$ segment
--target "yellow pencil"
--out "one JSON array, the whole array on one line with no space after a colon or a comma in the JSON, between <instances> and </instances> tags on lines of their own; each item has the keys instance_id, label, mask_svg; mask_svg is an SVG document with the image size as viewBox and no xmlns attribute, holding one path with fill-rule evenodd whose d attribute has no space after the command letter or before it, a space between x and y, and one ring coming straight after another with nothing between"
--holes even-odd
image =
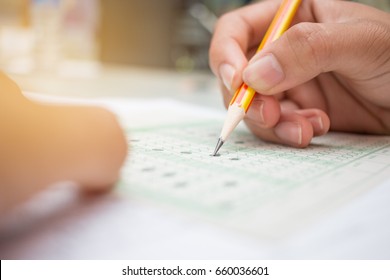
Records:
<instances>
[{"instance_id":1,"label":"yellow pencil","mask_svg":"<svg viewBox=\"0 0 390 280\"><path fill-rule=\"evenodd\" d=\"M231 101L228 108L227 117L224 124L213 155L216 156L218 152L236 126L242 121L256 93L254 89L243 83L236 92ZM279 38L288 28L302 0L284 0L281 4L257 51L258 52L264 48L269 43Z\"/></svg>"}]
</instances>

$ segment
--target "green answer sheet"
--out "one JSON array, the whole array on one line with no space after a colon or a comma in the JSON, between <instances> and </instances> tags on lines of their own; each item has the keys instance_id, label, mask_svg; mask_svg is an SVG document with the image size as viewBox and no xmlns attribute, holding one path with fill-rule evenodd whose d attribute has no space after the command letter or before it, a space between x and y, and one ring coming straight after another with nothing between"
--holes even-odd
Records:
<instances>
[{"instance_id":1,"label":"green answer sheet","mask_svg":"<svg viewBox=\"0 0 390 280\"><path fill-rule=\"evenodd\" d=\"M216 157L211 156L223 122L223 115L178 102L158 101L145 105L147 109L140 105L128 110L121 110L122 122L128 134L130 149L129 156L122 172L122 178L118 188L120 193L170 209L182 215L187 215L263 238L277 238L282 237L323 216L390 178L390 137L341 133L331 133L314 139L309 147L300 149L265 142L255 137L242 125L236 129Z\"/></svg>"}]
</instances>

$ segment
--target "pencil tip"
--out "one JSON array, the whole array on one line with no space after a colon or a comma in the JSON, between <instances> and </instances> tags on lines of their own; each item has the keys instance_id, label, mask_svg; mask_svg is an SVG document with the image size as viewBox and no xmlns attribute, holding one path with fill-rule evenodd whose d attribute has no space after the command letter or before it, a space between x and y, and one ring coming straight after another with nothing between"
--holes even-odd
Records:
<instances>
[{"instance_id":1,"label":"pencil tip","mask_svg":"<svg viewBox=\"0 0 390 280\"><path fill-rule=\"evenodd\" d=\"M216 156L218 152L224 143L224 141L220 138L219 138L213 154L213 156Z\"/></svg>"}]
</instances>

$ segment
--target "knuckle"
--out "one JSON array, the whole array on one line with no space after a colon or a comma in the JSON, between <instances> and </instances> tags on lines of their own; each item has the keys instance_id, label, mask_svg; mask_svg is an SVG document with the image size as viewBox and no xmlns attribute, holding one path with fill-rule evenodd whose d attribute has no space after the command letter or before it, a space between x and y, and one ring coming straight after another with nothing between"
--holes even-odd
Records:
<instances>
[{"instance_id":1,"label":"knuckle","mask_svg":"<svg viewBox=\"0 0 390 280\"><path fill-rule=\"evenodd\" d=\"M383 22L370 19L358 19L357 22L363 29L364 27L365 32L367 36L371 36L373 38L381 38L385 39L384 35L388 35L390 27L388 24L383 23Z\"/></svg>"},{"instance_id":2,"label":"knuckle","mask_svg":"<svg viewBox=\"0 0 390 280\"><path fill-rule=\"evenodd\" d=\"M222 25L222 26L226 26L224 25L231 23L231 21L235 19L237 16L235 12L234 11L230 11L232 12L229 12L222 14L219 18L217 22L216 27L217 28Z\"/></svg>"},{"instance_id":3,"label":"knuckle","mask_svg":"<svg viewBox=\"0 0 390 280\"><path fill-rule=\"evenodd\" d=\"M383 53L388 55L390 52L388 51L390 46L390 24L387 24L380 21L370 20L360 20L360 24L364 29L364 36L368 39L366 40L367 44L366 48L369 52L371 51L374 53Z\"/></svg>"},{"instance_id":4,"label":"knuckle","mask_svg":"<svg viewBox=\"0 0 390 280\"><path fill-rule=\"evenodd\" d=\"M214 38L221 36L225 33L226 29L232 28L231 27L233 22L235 22L237 17L234 12L228 12L219 17L219 18L216 23L214 29Z\"/></svg>"}]
</instances>

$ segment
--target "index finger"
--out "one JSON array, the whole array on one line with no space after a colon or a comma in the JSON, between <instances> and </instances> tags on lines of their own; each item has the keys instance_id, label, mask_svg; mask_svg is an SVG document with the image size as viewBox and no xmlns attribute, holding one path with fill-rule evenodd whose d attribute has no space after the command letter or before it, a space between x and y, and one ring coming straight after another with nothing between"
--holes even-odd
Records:
<instances>
[{"instance_id":1,"label":"index finger","mask_svg":"<svg viewBox=\"0 0 390 280\"><path fill-rule=\"evenodd\" d=\"M234 69L234 73L231 78L231 86L234 90L242 83L241 72L246 67L248 60L247 54L252 48L256 48L267 29L278 7L279 1L266 1L247 6L226 14L221 17L217 23L211 43L209 52L211 69L218 78L221 78L220 69L222 65L229 65Z\"/></svg>"}]
</instances>

